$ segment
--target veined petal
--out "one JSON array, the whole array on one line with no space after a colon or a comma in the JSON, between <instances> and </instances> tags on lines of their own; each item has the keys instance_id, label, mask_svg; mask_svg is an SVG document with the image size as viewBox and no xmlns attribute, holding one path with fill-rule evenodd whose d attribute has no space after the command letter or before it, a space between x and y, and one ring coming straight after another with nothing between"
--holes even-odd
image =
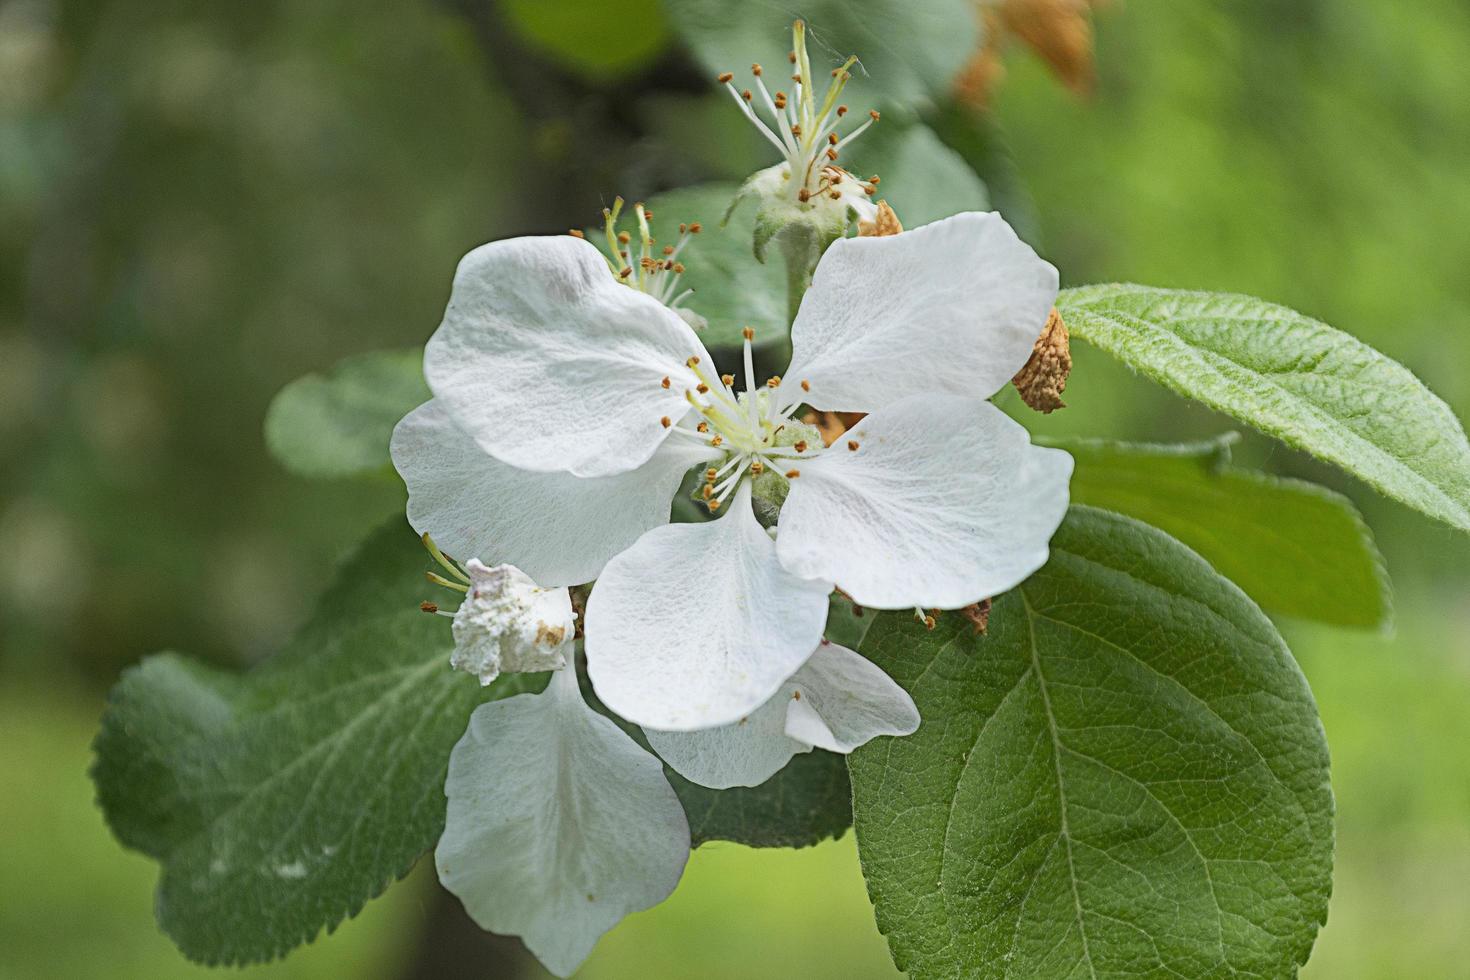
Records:
<instances>
[{"instance_id":1,"label":"veined petal","mask_svg":"<svg viewBox=\"0 0 1470 980\"><path fill-rule=\"evenodd\" d=\"M794 698L788 709L785 733L790 739L845 755L878 735L907 735L916 730L921 722L918 710L909 694L876 665L848 648L824 641L794 678L800 698Z\"/></svg>"},{"instance_id":2,"label":"veined petal","mask_svg":"<svg viewBox=\"0 0 1470 980\"><path fill-rule=\"evenodd\" d=\"M557 672L544 694L517 696L480 705L451 755L446 786L448 801L446 827L435 854L439 877L482 929L518 936L552 973L567 978L586 960L597 940L629 913L657 905L674 890L687 860L691 842L686 816L657 759L582 700L572 667Z\"/></svg>"},{"instance_id":3,"label":"veined petal","mask_svg":"<svg viewBox=\"0 0 1470 980\"><path fill-rule=\"evenodd\" d=\"M986 398L1003 387L1026 362L1054 303L1058 286L1057 271L1023 242L997 213L966 212L897 235L837 240L821 258L792 328L793 358L781 390L787 402L803 401L818 409L873 412L904 397L923 392L942 392Z\"/></svg>"},{"instance_id":4,"label":"veined petal","mask_svg":"<svg viewBox=\"0 0 1470 980\"><path fill-rule=\"evenodd\" d=\"M1049 540L1066 512L1073 459L1063 451L1032 446L1025 428L982 399L943 395L911 397L863 419L828 451L802 465L781 511L777 547L781 561L794 575L832 580L859 604L876 608L959 608L1014 587L1047 560Z\"/></svg>"},{"instance_id":5,"label":"veined petal","mask_svg":"<svg viewBox=\"0 0 1470 980\"><path fill-rule=\"evenodd\" d=\"M408 520L417 531L430 533L449 554L516 565L543 586L573 585L593 580L609 558L633 544L644 531L668 522L671 499L688 468L718 453L683 437L664 442L647 462L628 473L596 478L523 470L494 459L462 431L437 399L421 405L398 423L391 442L392 458L409 491Z\"/></svg>"},{"instance_id":6,"label":"veined petal","mask_svg":"<svg viewBox=\"0 0 1470 980\"><path fill-rule=\"evenodd\" d=\"M776 546L752 514L748 480L736 493L725 516L707 523L666 525L652 530L606 565L588 601L585 627L589 677L602 701L621 717L643 726L672 731L685 731L736 722L764 703L798 669L819 641L826 617L830 584L790 574L776 557Z\"/></svg>"},{"instance_id":7,"label":"veined petal","mask_svg":"<svg viewBox=\"0 0 1470 980\"><path fill-rule=\"evenodd\" d=\"M649 729L645 732L652 747L675 770L693 782L716 789L759 785L786 765L792 756L818 747L845 754L878 735L906 735L917 729L920 718L911 697L878 667L845 647L823 641L804 665L760 708L733 724L692 732L665 732Z\"/></svg>"},{"instance_id":8,"label":"veined petal","mask_svg":"<svg viewBox=\"0 0 1470 980\"><path fill-rule=\"evenodd\" d=\"M617 283L596 247L573 236L514 238L484 245L467 254L459 265L445 318L425 348L425 374L432 392L463 430L486 451L519 468L540 471L568 471L580 476L605 476L633 470L647 461L670 432L661 419L678 419L688 408L684 393L700 383L685 365L690 357L710 358L695 334L679 316L648 295Z\"/></svg>"}]
</instances>

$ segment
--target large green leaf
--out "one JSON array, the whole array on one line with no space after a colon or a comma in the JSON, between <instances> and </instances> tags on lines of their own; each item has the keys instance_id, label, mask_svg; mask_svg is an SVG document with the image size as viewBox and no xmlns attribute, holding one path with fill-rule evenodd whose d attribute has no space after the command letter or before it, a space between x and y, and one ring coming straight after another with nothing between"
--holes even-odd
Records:
<instances>
[{"instance_id":1,"label":"large green leaf","mask_svg":"<svg viewBox=\"0 0 1470 980\"><path fill-rule=\"evenodd\" d=\"M272 401L265 422L266 442L273 456L289 470L306 477L346 477L382 470L388 463L388 447L394 425L409 411L431 397L422 376L422 350L377 351L346 358L325 374L306 374L283 388Z\"/></svg>"},{"instance_id":2,"label":"large green leaf","mask_svg":"<svg viewBox=\"0 0 1470 980\"><path fill-rule=\"evenodd\" d=\"M1072 332L1175 391L1235 417L1291 445L1335 463L1387 495L1461 529L1470 530L1470 444L1452 411L1404 367L1350 336L1288 309L1245 296L1180 291L1109 283L1064 290L1057 303Z\"/></svg>"},{"instance_id":3,"label":"large green leaf","mask_svg":"<svg viewBox=\"0 0 1470 980\"><path fill-rule=\"evenodd\" d=\"M1230 447L1237 439L1231 434L1212 441L1181 445L1146 445L1087 440L1050 441L1071 452L1077 464L1071 482L1072 501L1124 513L1164 530L1199 553L1268 611L1353 627L1387 627L1392 619L1391 591L1383 562L1367 526L1350 500L1321 486L1299 480L1279 478L1230 465Z\"/></svg>"},{"instance_id":4,"label":"large green leaf","mask_svg":"<svg viewBox=\"0 0 1470 980\"><path fill-rule=\"evenodd\" d=\"M801 3L732 3L727 0L665 0L665 9L674 28L712 75L729 70L746 79L753 61L770 67L772 77L784 77L793 21L800 18L807 22L808 49L821 85L826 83L828 72L854 54L861 59L844 98L855 106L910 106L947 92L952 79L979 44L978 18L970 0L927 0L923 4L894 0L874 0L860 5L842 0L807 0Z\"/></svg>"},{"instance_id":5,"label":"large green leaf","mask_svg":"<svg viewBox=\"0 0 1470 980\"><path fill-rule=\"evenodd\" d=\"M858 846L879 922L899 966L917 977L1001 978L1290 977L1305 960L1328 908L1333 842L1327 747L1308 686L1273 626L1253 603L1197 556L1161 532L1118 515L1076 507L1054 539L1052 561L1023 585L996 600L986 636L951 614L929 633L904 612L884 614L871 628L862 651L912 693L925 721L915 735L864 746L850 757Z\"/></svg>"},{"instance_id":6,"label":"large green leaf","mask_svg":"<svg viewBox=\"0 0 1470 980\"><path fill-rule=\"evenodd\" d=\"M129 669L112 693L97 742L94 775L105 816L120 841L162 862L156 909L161 926L190 958L210 963L245 963L273 958L333 927L409 870L444 827L446 760L475 706L487 698L508 695L544 677L510 676L483 691L472 677L448 669L450 635L445 620L421 613L417 605L433 589L422 578L427 558L413 535L397 522L371 536L344 567L307 624L282 652L245 675L223 672L168 653Z\"/></svg>"}]
</instances>

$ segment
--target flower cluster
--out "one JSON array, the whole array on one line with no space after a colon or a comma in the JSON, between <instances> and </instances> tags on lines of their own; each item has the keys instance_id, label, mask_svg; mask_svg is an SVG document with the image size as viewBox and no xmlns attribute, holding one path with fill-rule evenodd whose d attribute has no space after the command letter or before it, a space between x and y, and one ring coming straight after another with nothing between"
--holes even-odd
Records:
<instances>
[{"instance_id":1,"label":"flower cluster","mask_svg":"<svg viewBox=\"0 0 1470 980\"><path fill-rule=\"evenodd\" d=\"M919 611L961 609L1014 586L1042 564L1067 504L1071 457L1031 445L1025 429L988 402L1026 362L1052 308L1058 277L996 214L964 213L897 235L835 238L823 252L790 329L792 359L780 376L756 377L750 329L728 374L702 342L680 286L682 242L658 249L644 208L636 206L640 243L616 231L621 201L606 213L607 255L579 234L493 241L461 260L444 320L426 347L424 367L433 398L401 420L392 439L393 460L409 489L408 517L416 529L471 560L461 567L432 549L467 597L454 617L455 664L487 682L501 671L557 670L546 693L482 704L450 763L448 827L437 851L441 878L485 928L519 934L554 972L570 973L623 914L659 902L676 884L690 845L684 814L656 759L584 699L577 680L575 636L581 635L590 686L606 709L643 730L662 760L689 780L714 788L759 785L800 751L848 752L877 736L910 734L921 722L910 696L868 660L823 638L834 589L864 607ZM756 91L778 125L761 124L748 91L735 98L787 158L777 168L796 208L841 202L844 222L877 219L871 187L835 167L836 154L867 124L839 137L846 64L818 104L798 24L793 97L767 91L755 66ZM834 439L801 420L810 410L860 419ZM671 501L691 485L706 519L671 524ZM566 587L591 584L579 635Z\"/></svg>"}]
</instances>

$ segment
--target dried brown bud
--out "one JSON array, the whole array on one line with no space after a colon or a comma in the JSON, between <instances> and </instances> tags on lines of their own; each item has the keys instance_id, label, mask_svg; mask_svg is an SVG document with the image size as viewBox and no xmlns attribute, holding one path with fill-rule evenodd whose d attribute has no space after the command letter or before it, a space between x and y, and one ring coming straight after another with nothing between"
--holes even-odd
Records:
<instances>
[{"instance_id":1,"label":"dried brown bud","mask_svg":"<svg viewBox=\"0 0 1470 980\"><path fill-rule=\"evenodd\" d=\"M988 622L992 606L991 598L987 598L958 610L959 614L973 625L975 633L983 635L987 633L988 627Z\"/></svg>"},{"instance_id":2,"label":"dried brown bud","mask_svg":"<svg viewBox=\"0 0 1470 980\"><path fill-rule=\"evenodd\" d=\"M1035 343L1030 359L1014 377L1012 381L1025 403L1034 410L1047 414L1057 409L1066 407L1060 396L1065 389L1072 365L1068 331L1058 311L1053 308L1044 329Z\"/></svg>"},{"instance_id":3,"label":"dried brown bud","mask_svg":"<svg viewBox=\"0 0 1470 980\"><path fill-rule=\"evenodd\" d=\"M892 207L885 200L880 200L877 205L878 213L872 221L859 221L859 237L879 237L895 235L902 232L903 228L899 219Z\"/></svg>"}]
</instances>

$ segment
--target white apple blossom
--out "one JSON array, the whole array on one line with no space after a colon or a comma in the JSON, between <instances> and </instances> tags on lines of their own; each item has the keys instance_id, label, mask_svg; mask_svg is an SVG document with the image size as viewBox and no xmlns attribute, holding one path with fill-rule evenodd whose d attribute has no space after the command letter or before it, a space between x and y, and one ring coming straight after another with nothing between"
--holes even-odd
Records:
<instances>
[{"instance_id":1,"label":"white apple blossom","mask_svg":"<svg viewBox=\"0 0 1470 980\"><path fill-rule=\"evenodd\" d=\"M694 732L645 731L651 746L680 774L696 783L717 789L759 785L784 767L793 756L817 748L844 754L880 735L907 735L916 730L921 720L912 698L879 668L850 649L823 640L801 668L766 703L733 724Z\"/></svg>"},{"instance_id":2,"label":"white apple blossom","mask_svg":"<svg viewBox=\"0 0 1470 980\"><path fill-rule=\"evenodd\" d=\"M1026 361L1053 304L1058 276L995 214L965 213L896 236L840 239L826 251L791 329L793 360L782 378L756 384L747 338L743 392L722 375L689 325L649 295L619 286L594 247L571 236L515 239L481 246L461 262L444 322L426 347L425 373L435 398L399 423L393 456L410 489L409 519L453 548L512 562L548 586L598 579L586 610L586 649L592 683L611 710L650 729L692 730L734 723L768 701L817 648L834 583L864 607L955 609L1011 588L1040 566L1067 505L1071 460L1064 452L1030 446L1026 430L987 402ZM828 450L817 438L792 440L794 413L801 407L870 413ZM667 525L671 496L692 464L704 465L714 521ZM752 483L775 479L787 493L773 540L752 511Z\"/></svg>"}]
</instances>

